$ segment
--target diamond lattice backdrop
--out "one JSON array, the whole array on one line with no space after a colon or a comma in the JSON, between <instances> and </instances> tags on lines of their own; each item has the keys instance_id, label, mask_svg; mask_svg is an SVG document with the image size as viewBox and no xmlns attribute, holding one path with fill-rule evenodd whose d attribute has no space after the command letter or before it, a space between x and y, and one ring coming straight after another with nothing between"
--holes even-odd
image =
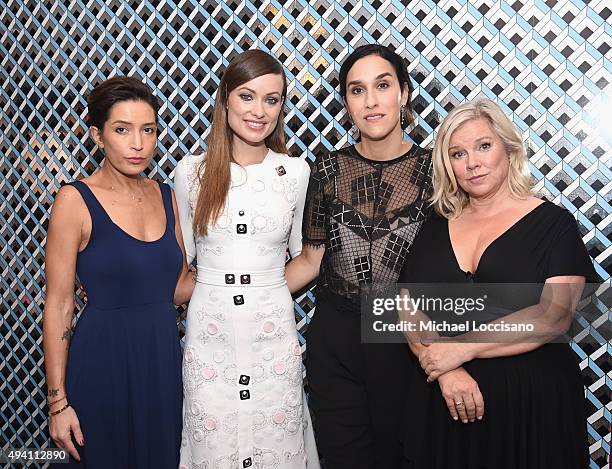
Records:
<instances>
[{"instance_id":1,"label":"diamond lattice backdrop","mask_svg":"<svg viewBox=\"0 0 612 469\"><path fill-rule=\"evenodd\" d=\"M133 1L0 1L0 219L0 288L2 292L0 335L0 447L44 447L48 444L41 337L44 276L43 265L46 230L52 199L62 183L94 172L102 155L86 134L84 97L98 81L116 74L134 75L148 82L162 101L158 155L149 176L169 182L177 161L185 154L200 151L205 145L219 75L234 55L253 46L270 51L284 63L290 80L286 131L292 153L306 158L349 142L347 118L336 90L339 64L355 46L375 42L390 45L410 60L415 87L414 105L419 118L411 137L422 145L431 145L438 123L453 106L481 95L497 100L524 134L539 190L574 213L599 275L609 280L612 269L611 159L612 127L607 113L612 105L611 8L608 0L521 1L397 0L358 2L316 0L274 1ZM592 469L605 466L610 450L612 346L603 339L610 336L612 294L609 289L589 306L602 319L579 333L573 346L581 361L589 413L588 424ZM314 297L308 292L296 302L296 320L302 333L314 309ZM84 304L79 290L78 308Z\"/></svg>"}]
</instances>

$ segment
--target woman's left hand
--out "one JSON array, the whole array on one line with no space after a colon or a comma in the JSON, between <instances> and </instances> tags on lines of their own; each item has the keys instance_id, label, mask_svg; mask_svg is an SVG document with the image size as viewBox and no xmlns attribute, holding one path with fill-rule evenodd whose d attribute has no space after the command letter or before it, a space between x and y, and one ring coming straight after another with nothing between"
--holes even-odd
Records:
<instances>
[{"instance_id":1,"label":"woman's left hand","mask_svg":"<svg viewBox=\"0 0 612 469\"><path fill-rule=\"evenodd\" d=\"M419 361L422 368L428 376L428 383L437 380L440 375L460 367L464 363L470 360L467 344L441 342L437 342L432 344L427 345L419 355Z\"/></svg>"}]
</instances>

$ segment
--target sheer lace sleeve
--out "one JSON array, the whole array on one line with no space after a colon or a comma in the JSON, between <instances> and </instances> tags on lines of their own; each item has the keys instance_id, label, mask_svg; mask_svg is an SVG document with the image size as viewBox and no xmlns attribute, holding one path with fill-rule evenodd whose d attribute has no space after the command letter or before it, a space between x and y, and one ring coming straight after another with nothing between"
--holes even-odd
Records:
<instances>
[{"instance_id":1,"label":"sheer lace sleeve","mask_svg":"<svg viewBox=\"0 0 612 469\"><path fill-rule=\"evenodd\" d=\"M309 182L310 169L305 160L300 160L298 166L298 183L297 188L298 194L291 232L289 240L289 251L292 258L300 254L302 247L302 226L306 194Z\"/></svg>"},{"instance_id":2,"label":"sheer lace sleeve","mask_svg":"<svg viewBox=\"0 0 612 469\"><path fill-rule=\"evenodd\" d=\"M328 180L325 169L324 161L325 157L318 157L314 163L311 172L307 190L302 229L302 241L304 245L319 246L327 242L326 216L326 206L325 185Z\"/></svg>"}]
</instances>

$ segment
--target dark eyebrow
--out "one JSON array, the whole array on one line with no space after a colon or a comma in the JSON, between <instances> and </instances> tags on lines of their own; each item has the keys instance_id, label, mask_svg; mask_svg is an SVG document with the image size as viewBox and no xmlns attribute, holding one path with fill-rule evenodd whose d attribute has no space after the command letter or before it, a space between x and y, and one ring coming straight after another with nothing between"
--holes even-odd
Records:
<instances>
[{"instance_id":1,"label":"dark eyebrow","mask_svg":"<svg viewBox=\"0 0 612 469\"><path fill-rule=\"evenodd\" d=\"M377 76L376 76L374 80L379 80L388 76L392 76L390 72L385 72L381 74ZM347 88L353 85L363 84L361 80L353 80L347 84Z\"/></svg>"},{"instance_id":2,"label":"dark eyebrow","mask_svg":"<svg viewBox=\"0 0 612 469\"><path fill-rule=\"evenodd\" d=\"M111 123L111 125L118 124L122 124L133 125L133 123L131 122L126 121L122 120L116 120ZM150 122L149 123L145 123L142 125L158 125L154 122Z\"/></svg>"},{"instance_id":3,"label":"dark eyebrow","mask_svg":"<svg viewBox=\"0 0 612 469\"><path fill-rule=\"evenodd\" d=\"M253 94L257 94L256 91L253 90L247 87L241 87L240 90L245 90ZM277 95L281 96L279 95L283 94L275 91L270 93L269 93L265 96Z\"/></svg>"}]
</instances>

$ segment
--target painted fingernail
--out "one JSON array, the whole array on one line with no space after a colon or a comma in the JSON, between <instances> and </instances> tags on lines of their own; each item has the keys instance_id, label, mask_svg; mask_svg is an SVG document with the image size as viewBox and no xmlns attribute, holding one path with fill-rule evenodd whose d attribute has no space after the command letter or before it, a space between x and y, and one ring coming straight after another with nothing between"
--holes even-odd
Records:
<instances>
[{"instance_id":1,"label":"painted fingernail","mask_svg":"<svg viewBox=\"0 0 612 469\"><path fill-rule=\"evenodd\" d=\"M464 423L468 423L468 421L469 420L465 419L461 421Z\"/></svg>"},{"instance_id":2,"label":"painted fingernail","mask_svg":"<svg viewBox=\"0 0 612 469\"><path fill-rule=\"evenodd\" d=\"M484 417L480 416L476 418L478 418L478 420L482 420L482 418Z\"/></svg>"},{"instance_id":3,"label":"painted fingernail","mask_svg":"<svg viewBox=\"0 0 612 469\"><path fill-rule=\"evenodd\" d=\"M459 420L458 417L454 417L452 418L456 421Z\"/></svg>"}]
</instances>

